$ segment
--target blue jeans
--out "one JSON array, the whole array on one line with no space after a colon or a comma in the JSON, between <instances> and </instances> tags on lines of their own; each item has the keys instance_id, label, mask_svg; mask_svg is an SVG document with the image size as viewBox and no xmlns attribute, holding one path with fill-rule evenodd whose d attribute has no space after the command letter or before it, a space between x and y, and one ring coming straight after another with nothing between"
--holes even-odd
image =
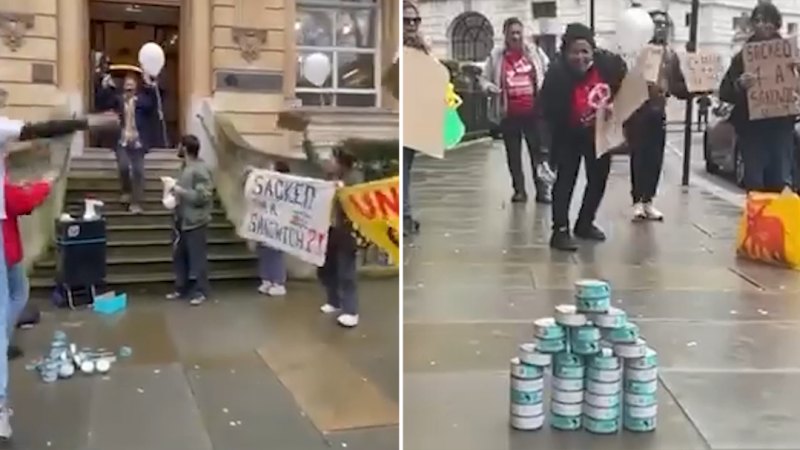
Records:
<instances>
[{"instance_id":1,"label":"blue jeans","mask_svg":"<svg viewBox=\"0 0 800 450\"><path fill-rule=\"evenodd\" d=\"M259 268L259 275L261 280L267 282L277 285L285 285L287 276L283 252L258 243L257 252Z\"/></svg>"},{"instance_id":2,"label":"blue jeans","mask_svg":"<svg viewBox=\"0 0 800 450\"><path fill-rule=\"evenodd\" d=\"M8 328L10 321L10 311L11 307L9 283L9 272L4 258L0 258L0 323L6 323ZM0 333L0 405L6 404L7 392L9 378L7 352L8 352L8 342L9 330L5 333ZM4 242L4 238L2 233L0 233L0 248L3 248Z\"/></svg>"},{"instance_id":3,"label":"blue jeans","mask_svg":"<svg viewBox=\"0 0 800 450\"><path fill-rule=\"evenodd\" d=\"M410 197L410 174L416 152L410 148L406 147L403 147L403 169L401 183L402 181L403 209L403 218L405 226L410 226L410 223L413 219Z\"/></svg>"},{"instance_id":4,"label":"blue jeans","mask_svg":"<svg viewBox=\"0 0 800 450\"><path fill-rule=\"evenodd\" d=\"M10 342L20 317L29 299L29 285L26 272L21 262L7 269L8 279L9 305L7 319L7 336Z\"/></svg>"},{"instance_id":5,"label":"blue jeans","mask_svg":"<svg viewBox=\"0 0 800 450\"><path fill-rule=\"evenodd\" d=\"M778 192L788 186L793 187L794 148L794 137L791 127L784 130L777 130L755 124L751 124L750 128L741 134L740 149L744 164L744 186L749 191L757 191Z\"/></svg>"},{"instance_id":6,"label":"blue jeans","mask_svg":"<svg viewBox=\"0 0 800 450\"><path fill-rule=\"evenodd\" d=\"M318 269L318 277L326 291L328 304L341 309L343 313L357 315L358 311L357 282L357 251L355 242L348 230L332 227L329 234L325 264Z\"/></svg>"}]
</instances>

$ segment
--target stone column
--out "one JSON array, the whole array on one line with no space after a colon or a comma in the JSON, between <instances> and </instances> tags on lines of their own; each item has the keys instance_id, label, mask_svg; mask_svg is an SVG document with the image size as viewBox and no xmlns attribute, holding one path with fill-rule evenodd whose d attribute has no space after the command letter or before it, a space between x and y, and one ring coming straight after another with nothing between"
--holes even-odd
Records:
<instances>
[{"instance_id":1,"label":"stone column","mask_svg":"<svg viewBox=\"0 0 800 450\"><path fill-rule=\"evenodd\" d=\"M212 4L213 0L184 0L184 7L189 8L189 22L183 38L188 39L190 43L188 47L189 53L185 59L189 65L187 72L192 76L188 79L190 87L190 94L193 99L211 96L212 91L211 86L211 50L212 28L211 24Z\"/></svg>"},{"instance_id":2,"label":"stone column","mask_svg":"<svg viewBox=\"0 0 800 450\"><path fill-rule=\"evenodd\" d=\"M66 96L69 108L73 113L80 114L89 110L86 104L91 83L90 49L88 32L89 28L88 0L52 0L57 2L57 41L58 87ZM73 139L71 152L73 156L82 154L85 140L85 133L77 133Z\"/></svg>"}]
</instances>

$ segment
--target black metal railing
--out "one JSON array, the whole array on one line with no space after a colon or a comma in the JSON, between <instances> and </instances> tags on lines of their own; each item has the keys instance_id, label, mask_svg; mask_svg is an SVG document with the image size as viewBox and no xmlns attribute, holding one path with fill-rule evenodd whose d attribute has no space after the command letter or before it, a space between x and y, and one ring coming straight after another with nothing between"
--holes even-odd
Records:
<instances>
[{"instance_id":1,"label":"black metal railing","mask_svg":"<svg viewBox=\"0 0 800 450\"><path fill-rule=\"evenodd\" d=\"M458 111L460 116L466 127L466 134L463 140L469 140L478 138L488 136L493 126L488 117L489 96L486 92L475 90L456 91L461 98L463 102Z\"/></svg>"}]
</instances>

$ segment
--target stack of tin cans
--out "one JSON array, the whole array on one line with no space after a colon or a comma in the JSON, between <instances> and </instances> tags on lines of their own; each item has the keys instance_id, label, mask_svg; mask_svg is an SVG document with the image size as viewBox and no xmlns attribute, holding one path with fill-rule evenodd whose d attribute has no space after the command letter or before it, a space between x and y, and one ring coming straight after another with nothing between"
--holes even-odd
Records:
<instances>
[{"instance_id":1,"label":"stack of tin cans","mask_svg":"<svg viewBox=\"0 0 800 450\"><path fill-rule=\"evenodd\" d=\"M534 342L520 345L520 355L511 361L511 425L516 429L533 430L541 428L544 423L544 376L547 368L551 366L550 426L562 430L576 430L582 428L594 433L603 434L617 433L622 427L631 431L653 431L656 421L657 356L640 336L636 325L627 321L627 313L611 305L610 284L597 280L583 280L576 283L576 303L556 306L554 317L541 318L534 322Z\"/></svg>"}]
</instances>

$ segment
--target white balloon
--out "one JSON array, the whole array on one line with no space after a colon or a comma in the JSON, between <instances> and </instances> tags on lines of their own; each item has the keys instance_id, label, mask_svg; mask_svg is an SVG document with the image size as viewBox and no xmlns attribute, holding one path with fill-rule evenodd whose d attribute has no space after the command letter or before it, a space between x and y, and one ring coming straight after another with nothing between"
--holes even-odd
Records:
<instances>
[{"instance_id":1,"label":"white balloon","mask_svg":"<svg viewBox=\"0 0 800 450\"><path fill-rule=\"evenodd\" d=\"M159 75L165 64L165 55L163 49L157 44L153 42L148 42L142 46L139 52L139 62L144 72L151 76L155 77Z\"/></svg>"},{"instance_id":2,"label":"white balloon","mask_svg":"<svg viewBox=\"0 0 800 450\"><path fill-rule=\"evenodd\" d=\"M311 54L304 58L302 69L303 73L303 77L314 85L320 88L324 84L331 72L331 62L327 55L318 52Z\"/></svg>"},{"instance_id":3,"label":"white balloon","mask_svg":"<svg viewBox=\"0 0 800 450\"><path fill-rule=\"evenodd\" d=\"M617 48L623 53L632 53L637 54L652 40L655 29L655 26L649 14L642 7L633 7L626 10L622 15L618 21L616 31Z\"/></svg>"}]
</instances>

